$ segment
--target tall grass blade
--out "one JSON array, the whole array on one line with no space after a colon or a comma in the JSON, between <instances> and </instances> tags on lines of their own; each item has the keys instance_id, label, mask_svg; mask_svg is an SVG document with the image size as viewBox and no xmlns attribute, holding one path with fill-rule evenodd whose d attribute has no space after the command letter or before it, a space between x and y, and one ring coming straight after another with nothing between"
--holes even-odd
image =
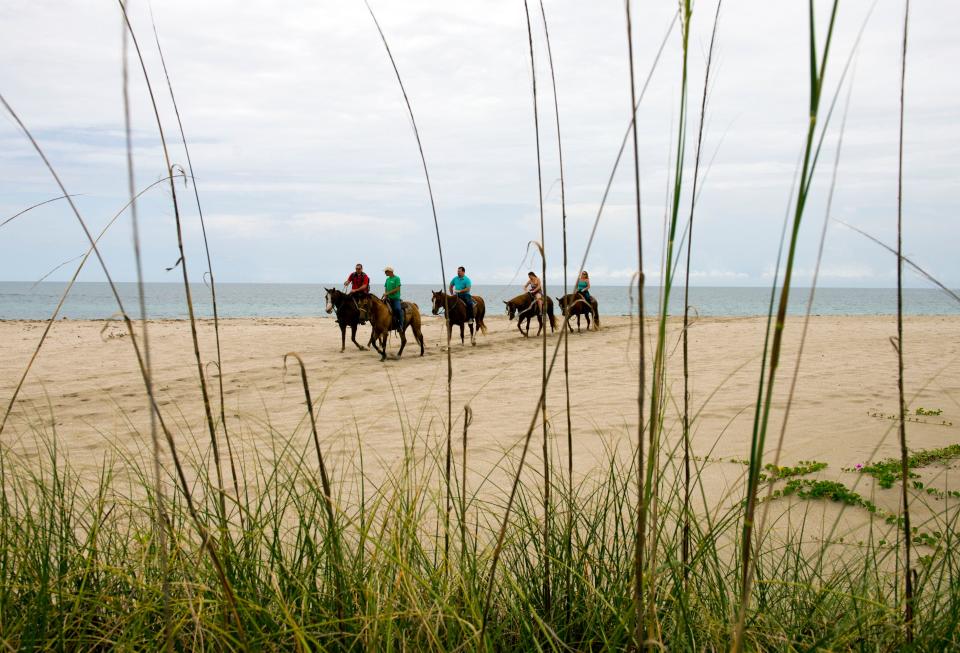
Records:
<instances>
[{"instance_id":1,"label":"tall grass blade","mask_svg":"<svg viewBox=\"0 0 960 653\"><path fill-rule=\"evenodd\" d=\"M210 437L217 478L217 503L220 511L219 516L222 537L226 538L228 534L226 523L226 506L224 492L223 476L216 430L214 425L202 359L200 353L198 336L183 240L181 221L175 183L173 181L173 165L171 161L156 99L143 56L123 0L118 0L119 5L131 39L134 45L148 92L156 121L167 172L170 177L170 187L179 254L179 264L181 269L193 347L194 356L196 363L207 426Z\"/></svg>"},{"instance_id":2,"label":"tall grass blade","mask_svg":"<svg viewBox=\"0 0 960 653\"><path fill-rule=\"evenodd\" d=\"M692 184L690 213L686 238L686 264L684 292L684 306L682 340L682 354L684 385L683 407L684 491L681 555L685 590L689 574L690 552L690 502L691 494L690 455L690 400L688 356L689 307L689 288L695 206L698 196L698 186L702 144L711 69L718 23L723 0L718 0L715 13L705 68L704 81L695 154Z\"/></svg>"},{"instance_id":3,"label":"tall grass blade","mask_svg":"<svg viewBox=\"0 0 960 653\"><path fill-rule=\"evenodd\" d=\"M328 473L319 440L313 403L310 391L305 364L300 355L294 352L289 352L283 356L286 367L287 359L293 357L300 366L300 374L310 423L313 442L318 461L324 498L324 504L328 520L328 535L334 552L335 564L336 593L337 613L338 618L342 623L344 616L343 602L344 598L343 566L342 551L334 510L331 486Z\"/></svg>"},{"instance_id":4,"label":"tall grass blade","mask_svg":"<svg viewBox=\"0 0 960 653\"><path fill-rule=\"evenodd\" d=\"M186 159L199 219L206 257L212 308L216 355L220 420L223 430L234 488L235 497L238 498L239 484L232 444L226 418L223 379L224 374L222 361L219 316L216 292L216 284L212 267L212 260L199 193L189 148L177 102L161 45L151 4L150 8L151 22L158 53L174 111ZM243 515L241 511L240 518L243 524Z\"/></svg>"},{"instance_id":5,"label":"tall grass blade","mask_svg":"<svg viewBox=\"0 0 960 653\"><path fill-rule=\"evenodd\" d=\"M548 294L546 282L545 229L544 222L542 176L540 145L539 114L537 96L536 67L534 55L532 31L528 2L524 0L530 59L538 186L538 200L540 227L540 249L542 269L541 280L541 292L543 299L541 303L542 345L542 389L541 394L542 450L544 470L543 503L544 516L543 521L543 613L548 619L552 611L550 550L551 526L551 472L546 401L547 373L547 302Z\"/></svg>"},{"instance_id":6,"label":"tall grass blade","mask_svg":"<svg viewBox=\"0 0 960 653\"><path fill-rule=\"evenodd\" d=\"M569 626L571 618L570 573L572 560L572 549L573 507L571 502L573 494L573 446L570 395L569 342L564 336L564 376L565 410L567 437L567 519L565 539L565 571L564 586L566 621ZM543 0L539 1L544 28L544 34L550 71L556 128L560 182L561 204L563 263L563 296L568 295L568 253L566 199L562 143L556 77L548 26ZM566 314L563 319L566 325L568 318Z\"/></svg>"},{"instance_id":7,"label":"tall grass blade","mask_svg":"<svg viewBox=\"0 0 960 653\"><path fill-rule=\"evenodd\" d=\"M905 4L901 61L898 155L897 235L897 335L896 348L898 364L899 426L899 438L901 457L901 492L903 515L904 559L904 623L907 644L912 644L914 637L914 590L913 583L911 518L908 487L909 471L909 455L906 436L906 405L904 395L904 371L903 306L902 277L903 269L902 246L903 155L904 113L906 62L908 38L908 26L910 2L906 0Z\"/></svg>"},{"instance_id":8,"label":"tall grass blade","mask_svg":"<svg viewBox=\"0 0 960 653\"><path fill-rule=\"evenodd\" d=\"M384 33L368 1L364 0L366 6L376 27L389 58L404 99L417 145L423 169L430 201L437 243L438 254L441 271L441 288L444 298L444 317L447 329L447 411L446 434L448 457L452 446L452 379L453 375L451 347L451 331L449 323L448 296L446 290L446 282L445 267L435 201L422 143L410 100ZM446 493L446 507L448 516L452 503L451 480L449 472L445 477ZM444 542L445 568L448 568L449 542L449 518L445 524Z\"/></svg>"},{"instance_id":9,"label":"tall grass blade","mask_svg":"<svg viewBox=\"0 0 960 653\"><path fill-rule=\"evenodd\" d=\"M132 230L133 247L137 277L137 289L141 320L144 361L146 372L145 378L152 450L156 512L154 532L158 539L161 556L162 592L165 651L173 650L173 637L170 622L170 599L168 547L166 538L167 532L165 525L168 521L165 511L165 498L162 484L160 458L160 441L158 436L156 415L151 408L153 397L152 367L141 252L138 214L137 210L129 90L128 43L125 17L121 22L122 56L122 87L128 188Z\"/></svg>"},{"instance_id":10,"label":"tall grass blade","mask_svg":"<svg viewBox=\"0 0 960 653\"><path fill-rule=\"evenodd\" d=\"M772 394L778 368L798 235L815 167L814 142L822 87L832 39L838 5L837 0L833 2L822 58L818 66L815 45L815 24L812 0L809 4L810 56L811 71L810 114L796 204L784 271L784 279L776 315L768 360L765 393L758 419L755 419L754 434L752 439L745 511L741 544L741 561L740 606L735 628L733 649L737 652L742 651L746 614L749 603L755 561L752 557L752 541L759 480L767 429L772 402Z\"/></svg>"},{"instance_id":11,"label":"tall grass blade","mask_svg":"<svg viewBox=\"0 0 960 653\"><path fill-rule=\"evenodd\" d=\"M44 329L12 393L0 423L0 434L2 434L21 390L62 308L80 273L100 240L121 215L130 207L131 201L128 201L107 223L93 241L85 253L71 259L48 272L45 278L64 265L81 257L81 260L60 296L50 318L46 320ZM140 190L133 198L137 199L155 186L167 182L167 178L163 177Z\"/></svg>"},{"instance_id":12,"label":"tall grass blade","mask_svg":"<svg viewBox=\"0 0 960 653\"><path fill-rule=\"evenodd\" d=\"M135 354L141 378L147 387L147 374L143 357L132 322L124 307L117 288L110 274L109 269L86 223L46 155L33 136L2 94L0 94L0 102L11 116L32 145L70 205L71 210L77 219L100 265L125 325ZM164 421L155 397L152 400L152 410L156 412L159 425L165 436L188 509L223 588L242 641L246 643L246 635L237 609L235 596L226 575L212 538L206 528L195 506L190 488L171 433Z\"/></svg>"},{"instance_id":13,"label":"tall grass blade","mask_svg":"<svg viewBox=\"0 0 960 653\"><path fill-rule=\"evenodd\" d=\"M62 199L66 199L66 196L60 196L52 198L36 203L16 213L0 222L0 228L1 228L14 220L32 210ZM79 196L77 193L73 196Z\"/></svg>"},{"instance_id":14,"label":"tall grass blade","mask_svg":"<svg viewBox=\"0 0 960 653\"><path fill-rule=\"evenodd\" d=\"M636 458L637 470L637 516L634 550L634 629L635 645L639 647L644 640L644 551L646 547L646 492L644 484L644 415L643 404L645 395L644 282L641 197L640 192L638 136L636 126L636 108L637 104L635 85L631 5L630 0L625 1L630 82L631 112L631 130L633 142L633 152L635 199L637 219L638 291L638 321L639 327L638 358L638 393L637 397L638 417Z\"/></svg>"},{"instance_id":15,"label":"tall grass blade","mask_svg":"<svg viewBox=\"0 0 960 653\"><path fill-rule=\"evenodd\" d=\"M523 438L523 448L511 486L511 489L495 542L481 615L481 626L478 636L480 642L485 642L485 636L494 583L503 548L507 527L516 497L521 475L528 450L530 440L543 399L542 392L534 409L531 420ZM677 18L675 14L663 37L640 92L633 104L631 118L625 131L600 202L585 248L577 274L577 278L586 265L613 182L632 130L634 117L656 70L668 39L674 28ZM551 377L563 338L568 337L569 314L564 321L564 328L560 329L561 337L556 343L547 372L547 380Z\"/></svg>"}]
</instances>

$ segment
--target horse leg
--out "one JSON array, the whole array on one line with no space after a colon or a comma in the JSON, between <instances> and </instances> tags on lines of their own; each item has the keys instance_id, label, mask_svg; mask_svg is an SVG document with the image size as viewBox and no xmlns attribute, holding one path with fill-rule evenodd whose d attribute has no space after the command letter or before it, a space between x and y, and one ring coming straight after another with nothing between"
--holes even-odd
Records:
<instances>
[{"instance_id":1,"label":"horse leg","mask_svg":"<svg viewBox=\"0 0 960 653\"><path fill-rule=\"evenodd\" d=\"M342 339L341 353L343 353L345 349L345 342L346 324L340 323L339 325L340 327Z\"/></svg>"},{"instance_id":2,"label":"horse leg","mask_svg":"<svg viewBox=\"0 0 960 653\"><path fill-rule=\"evenodd\" d=\"M577 312L577 333L580 334L581 332L581 314Z\"/></svg>"},{"instance_id":3,"label":"horse leg","mask_svg":"<svg viewBox=\"0 0 960 653\"><path fill-rule=\"evenodd\" d=\"M397 355L397 359L400 359L401 356L407 341L405 333L406 329L404 328L399 330L400 342L400 347Z\"/></svg>"},{"instance_id":4,"label":"horse leg","mask_svg":"<svg viewBox=\"0 0 960 653\"><path fill-rule=\"evenodd\" d=\"M472 347L476 345L475 336L475 329L473 324L469 324L469 329Z\"/></svg>"},{"instance_id":5,"label":"horse leg","mask_svg":"<svg viewBox=\"0 0 960 653\"><path fill-rule=\"evenodd\" d=\"M382 353L380 348L378 345L378 341L380 337L380 334L376 328L375 323L371 322L371 332L369 340L367 344L368 347L372 347L377 353Z\"/></svg>"},{"instance_id":6,"label":"horse leg","mask_svg":"<svg viewBox=\"0 0 960 653\"><path fill-rule=\"evenodd\" d=\"M539 313L537 314L538 328L535 337L539 336L543 328L543 321L541 316Z\"/></svg>"},{"instance_id":7,"label":"horse leg","mask_svg":"<svg viewBox=\"0 0 960 653\"><path fill-rule=\"evenodd\" d=\"M417 326L413 328L413 332L416 339L420 346L420 356L422 357L424 354L424 340L421 329Z\"/></svg>"},{"instance_id":8,"label":"horse leg","mask_svg":"<svg viewBox=\"0 0 960 653\"><path fill-rule=\"evenodd\" d=\"M461 339L461 345L465 345L464 338L464 327L463 323L459 323L459 327ZM471 330L472 332L472 327Z\"/></svg>"},{"instance_id":9,"label":"horse leg","mask_svg":"<svg viewBox=\"0 0 960 653\"><path fill-rule=\"evenodd\" d=\"M358 326L356 323L351 326L351 339L358 349L362 351L366 349L356 341L356 334Z\"/></svg>"},{"instance_id":10,"label":"horse leg","mask_svg":"<svg viewBox=\"0 0 960 653\"><path fill-rule=\"evenodd\" d=\"M380 348L379 352L381 355L381 361L385 360L387 355L386 350L388 332L384 331L380 337Z\"/></svg>"}]
</instances>

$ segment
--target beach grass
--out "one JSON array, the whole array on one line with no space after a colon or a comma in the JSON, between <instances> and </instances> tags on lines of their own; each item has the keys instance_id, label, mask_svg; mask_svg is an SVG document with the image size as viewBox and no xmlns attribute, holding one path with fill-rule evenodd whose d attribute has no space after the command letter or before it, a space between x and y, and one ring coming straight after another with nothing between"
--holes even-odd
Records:
<instances>
[{"instance_id":1,"label":"beach grass","mask_svg":"<svg viewBox=\"0 0 960 653\"><path fill-rule=\"evenodd\" d=\"M168 551L162 549L150 462L115 458L103 462L95 483L80 479L61 450L56 432L34 433L46 456L33 466L4 455L4 486L0 509L0 617L5 647L27 649L154 648L164 646L169 632L174 648L482 650L581 650L637 648L632 621L636 469L632 457L613 454L570 489L561 469L552 480L558 514L569 508L571 549L561 528L543 542L542 478L534 471L520 483L503 543L483 640L480 631L494 544L506 497L456 489L454 521L463 536L444 567L445 463L441 434L420 433L410 424L408 454L372 488L357 456L330 469L329 489L319 480L309 425L289 434L270 433L274 450L240 465L248 487L228 510L228 537L212 533L243 629L238 630L217 572L193 523L194 516L180 495L169 496L164 512ZM756 545L754 595L745 617L744 647L751 650L892 650L903 645L897 526L878 518L857 542L821 542L814 513L823 495L793 500L807 526L766 537ZM700 505L689 523L690 555L685 565L682 548L685 513L682 454L664 455L663 479L657 537L656 639L673 650L721 650L733 646L731 625L740 604L738 547L744 510L743 494L710 509ZM948 518L924 525L941 535L927 544L914 589L917 609L913 646L916 650L944 650L959 645L960 609L956 510ZM198 474L192 485L196 512L212 522L219 517L218 485L204 458L183 461ZM766 482L783 484L818 472L816 464L770 474ZM560 583L554 584L552 609L547 611L543 589L544 561L549 559ZM701 494L704 463L694 464L693 491ZM165 610L162 583L165 575L170 591ZM865 507L847 507L866 520Z\"/></svg>"}]
</instances>

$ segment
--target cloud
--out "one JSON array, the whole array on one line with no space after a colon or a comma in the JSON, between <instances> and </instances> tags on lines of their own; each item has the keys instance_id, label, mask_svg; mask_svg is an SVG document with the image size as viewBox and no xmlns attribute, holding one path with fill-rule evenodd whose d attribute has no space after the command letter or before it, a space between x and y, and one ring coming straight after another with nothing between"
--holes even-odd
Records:
<instances>
[{"instance_id":1,"label":"cloud","mask_svg":"<svg viewBox=\"0 0 960 653\"><path fill-rule=\"evenodd\" d=\"M211 234L221 281L287 279L340 272L357 254L405 265L405 278L433 278L436 256L431 211L417 146L395 74L363 3L291 3L170 0L154 10ZM474 277L510 281L528 239L539 238L538 175L526 27L522 7L509 0L488 0L482 6L421 0L400 3L372 2L388 38L416 115L440 219L445 258L466 263ZM717 36L720 48L707 109L691 278L697 284L765 283L764 269L773 262L794 170L809 122L808 39L804 6L780 2L774 12L735 2L724 8ZM0 11L0 56L6 63L2 91L44 145L70 193L82 193L106 215L123 205L127 196L118 8L108 3L61 3L9 0ZM559 101L571 266L578 264L631 115L622 5L568 2L547 6ZM937 270L946 284L960 284L953 209L960 201L960 90L947 63L960 57L953 27L960 19L960 5L950 0L931 0L912 18L905 143L905 205L910 253ZM834 202L853 223L873 227L895 213L901 7L880 3L872 15L860 47ZM652 77L637 119L646 265L659 263L678 121L680 53L675 30ZM598 283L628 283L636 258L632 144L627 143L587 264ZM539 101L540 151L550 277L560 256L560 169L545 40L538 29L534 34ZM0 214L7 215L59 193L13 121L0 121ZM165 165L145 83L136 65L129 80L137 178L140 186L164 174ZM690 90L681 220L687 220L700 93L712 10L708 7L691 23ZM141 40L174 163L187 161L151 33L147 3L132 3L131 18ZM852 245L839 266L825 265L821 278L841 283L890 284L888 256L878 248ZM636 27L635 55L642 81L676 11L672 3L652 3ZM826 78L829 101L868 8L851 2L839 11ZM826 135L807 210L814 216L824 203L839 123L835 115ZM48 240L40 223L25 222L8 234L8 247L25 249ZM803 225L797 265L809 271L818 231ZM33 274L23 261L0 257L0 280ZM168 260L170 244L144 242L145 255ZM135 278L133 263L117 262L118 279ZM321 238L328 249L319 261L311 248ZM159 202L143 219L167 217ZM195 239L196 223L188 218L184 226ZM831 233L831 242L853 242Z\"/></svg>"},{"instance_id":2,"label":"cloud","mask_svg":"<svg viewBox=\"0 0 960 653\"><path fill-rule=\"evenodd\" d=\"M327 237L352 233L375 233L380 237L397 238L412 228L412 221L405 218L393 218L330 212L296 213L290 216L274 216L263 214L214 214L205 218L208 230L213 234L227 238L243 240L284 239L291 237Z\"/></svg>"}]
</instances>

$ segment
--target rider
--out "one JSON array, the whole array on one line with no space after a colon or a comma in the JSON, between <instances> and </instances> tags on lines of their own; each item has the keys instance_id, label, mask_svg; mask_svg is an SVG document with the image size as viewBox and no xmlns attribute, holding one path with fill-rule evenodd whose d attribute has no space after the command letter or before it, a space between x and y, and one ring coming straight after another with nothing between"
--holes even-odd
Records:
<instances>
[{"instance_id":1,"label":"rider","mask_svg":"<svg viewBox=\"0 0 960 653\"><path fill-rule=\"evenodd\" d=\"M588 305L592 306L592 299L589 292L590 284L589 276L587 271L583 270L577 283L577 287L576 292L581 295Z\"/></svg>"},{"instance_id":2,"label":"rider","mask_svg":"<svg viewBox=\"0 0 960 653\"><path fill-rule=\"evenodd\" d=\"M540 280L534 272L530 271L528 274L528 281L524 286L524 290L536 301L538 308L538 312L542 312L543 306L542 285Z\"/></svg>"},{"instance_id":3,"label":"rider","mask_svg":"<svg viewBox=\"0 0 960 653\"><path fill-rule=\"evenodd\" d=\"M385 290L384 297L391 307L392 311L395 328L399 331L403 331L404 318L401 300L401 281L399 277L394 274L394 269L390 266L386 266L383 271L387 276L385 283Z\"/></svg>"},{"instance_id":4,"label":"rider","mask_svg":"<svg viewBox=\"0 0 960 653\"><path fill-rule=\"evenodd\" d=\"M473 324L474 320L474 300L471 294L472 284L470 278L465 276L465 268L461 266L457 268L457 274L450 282L449 287L449 291L456 296L463 300L466 305L468 324Z\"/></svg>"},{"instance_id":5,"label":"rider","mask_svg":"<svg viewBox=\"0 0 960 653\"><path fill-rule=\"evenodd\" d=\"M359 310L360 315L359 320L361 324L365 323L367 318L365 307L365 302L360 301L366 297L369 292L370 284L370 279L363 271L363 267L361 263L357 263L355 267L355 271L348 276L344 283L344 287L350 286L349 292L345 293L353 299Z\"/></svg>"}]
</instances>

